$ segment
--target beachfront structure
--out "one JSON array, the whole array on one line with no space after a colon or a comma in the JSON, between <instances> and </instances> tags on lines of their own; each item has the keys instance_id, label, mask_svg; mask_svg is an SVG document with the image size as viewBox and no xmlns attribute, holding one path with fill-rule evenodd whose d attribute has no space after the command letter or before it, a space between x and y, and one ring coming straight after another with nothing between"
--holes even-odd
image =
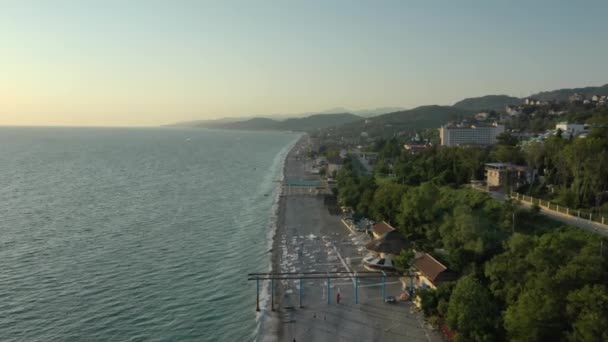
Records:
<instances>
[{"instance_id":1,"label":"beachfront structure","mask_svg":"<svg viewBox=\"0 0 608 342\"><path fill-rule=\"evenodd\" d=\"M505 126L500 124L494 123L490 125L466 124L460 123L462 124L449 124L442 126L439 130L440 137L442 146L473 145L491 145L496 143L496 137L505 131Z\"/></svg>"},{"instance_id":2,"label":"beachfront structure","mask_svg":"<svg viewBox=\"0 0 608 342\"><path fill-rule=\"evenodd\" d=\"M489 190L496 190L508 186L512 186L517 188L525 184L528 184L532 182L533 172L530 168L524 166L520 166L509 163L486 163L485 168L486 184Z\"/></svg>"},{"instance_id":3,"label":"beachfront structure","mask_svg":"<svg viewBox=\"0 0 608 342\"><path fill-rule=\"evenodd\" d=\"M405 288L411 288L415 289L422 288L428 288L435 289L442 283L448 281L456 280L456 274L452 272L444 265L428 253L417 252L412 267L412 271L408 276L400 278L400 280Z\"/></svg>"},{"instance_id":4,"label":"beachfront structure","mask_svg":"<svg viewBox=\"0 0 608 342\"><path fill-rule=\"evenodd\" d=\"M394 256L399 255L401 251L409 247L409 246L404 236L396 230L390 230L379 238L375 239L365 245L366 249L377 255L378 257L369 258L364 259L364 263L373 268L377 268L375 264L380 264L383 266L393 267L393 260ZM373 260L366 263L366 259Z\"/></svg>"},{"instance_id":5,"label":"beachfront structure","mask_svg":"<svg viewBox=\"0 0 608 342\"><path fill-rule=\"evenodd\" d=\"M566 122L561 122L557 124L556 125L555 130L561 130L562 136L562 137L567 138L575 137L576 136L582 133L584 133L588 131L588 125L582 124L570 124Z\"/></svg>"},{"instance_id":6,"label":"beachfront structure","mask_svg":"<svg viewBox=\"0 0 608 342\"><path fill-rule=\"evenodd\" d=\"M391 225L384 221L383 221L374 225L371 230L372 231L372 235L374 239L379 239L386 234L390 232L395 230Z\"/></svg>"}]
</instances>

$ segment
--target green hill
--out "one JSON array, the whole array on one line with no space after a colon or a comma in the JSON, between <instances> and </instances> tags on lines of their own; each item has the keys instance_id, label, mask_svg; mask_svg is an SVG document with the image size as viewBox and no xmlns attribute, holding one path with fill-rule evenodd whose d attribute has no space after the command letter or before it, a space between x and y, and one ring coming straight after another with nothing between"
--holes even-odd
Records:
<instances>
[{"instance_id":1,"label":"green hill","mask_svg":"<svg viewBox=\"0 0 608 342\"><path fill-rule=\"evenodd\" d=\"M481 97L469 98L462 100L454 104L453 107L473 111L482 111L487 110L504 111L506 105L518 105L523 102L521 99L514 97L506 95L487 95Z\"/></svg>"},{"instance_id":2,"label":"green hill","mask_svg":"<svg viewBox=\"0 0 608 342\"><path fill-rule=\"evenodd\" d=\"M384 114L368 119L346 124L336 128L335 132L337 136L352 137L360 136L361 132L365 132L370 136L381 136L388 137L402 132L407 133L412 133L422 129L437 128L448 121L458 119L470 115L472 112L468 110L447 106L429 105L407 110Z\"/></svg>"},{"instance_id":3,"label":"green hill","mask_svg":"<svg viewBox=\"0 0 608 342\"><path fill-rule=\"evenodd\" d=\"M347 113L341 113L339 114L316 114L301 118L292 118L280 121L267 118L254 118L242 121L232 122L204 122L197 127L227 129L242 130L277 130L290 131L309 132L321 129L345 124L356 121L361 120L361 117Z\"/></svg>"},{"instance_id":4,"label":"green hill","mask_svg":"<svg viewBox=\"0 0 608 342\"><path fill-rule=\"evenodd\" d=\"M283 130L302 131L308 131L341 125L361 120L361 117L347 113L342 113L340 114L317 114L302 118L292 118L279 122L278 127Z\"/></svg>"},{"instance_id":5,"label":"green hill","mask_svg":"<svg viewBox=\"0 0 608 342\"><path fill-rule=\"evenodd\" d=\"M608 84L597 87L569 88L561 89L550 91L546 91L531 95L530 97L544 101L556 100L557 101L568 101L568 97L576 93L583 95L586 97L590 97L593 95L608 95Z\"/></svg>"},{"instance_id":6,"label":"green hill","mask_svg":"<svg viewBox=\"0 0 608 342\"><path fill-rule=\"evenodd\" d=\"M279 123L279 121L267 118L253 118L248 120L233 122L229 122L205 124L201 125L200 127L241 130L272 130L276 128Z\"/></svg>"}]
</instances>

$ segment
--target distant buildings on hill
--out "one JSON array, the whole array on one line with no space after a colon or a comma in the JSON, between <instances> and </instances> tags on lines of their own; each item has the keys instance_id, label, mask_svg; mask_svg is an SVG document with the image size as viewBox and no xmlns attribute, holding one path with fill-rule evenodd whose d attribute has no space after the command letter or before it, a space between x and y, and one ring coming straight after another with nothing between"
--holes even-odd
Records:
<instances>
[{"instance_id":1,"label":"distant buildings on hill","mask_svg":"<svg viewBox=\"0 0 608 342\"><path fill-rule=\"evenodd\" d=\"M489 190L498 190L506 186L513 186L517 188L525 184L530 184L533 182L534 170L525 166L521 166L508 163L486 163L485 168L486 184Z\"/></svg>"},{"instance_id":2,"label":"distant buildings on hill","mask_svg":"<svg viewBox=\"0 0 608 342\"><path fill-rule=\"evenodd\" d=\"M505 126L497 123L489 124L491 125L470 124L464 122L456 124L451 123L443 126L439 129L439 133L442 146L473 145L491 145L496 143L496 137L505 131Z\"/></svg>"},{"instance_id":3,"label":"distant buildings on hill","mask_svg":"<svg viewBox=\"0 0 608 342\"><path fill-rule=\"evenodd\" d=\"M432 145L430 144L404 144L404 148L406 152L412 155L414 155L424 151L432 147Z\"/></svg>"},{"instance_id":4,"label":"distant buildings on hill","mask_svg":"<svg viewBox=\"0 0 608 342\"><path fill-rule=\"evenodd\" d=\"M566 122L560 122L556 124L555 129L545 131L546 132L530 138L522 143L525 144L532 142L542 142L551 136L559 134L562 138L567 139L576 138L584 138L588 135L589 131L589 125L585 124L573 124Z\"/></svg>"},{"instance_id":5,"label":"distant buildings on hill","mask_svg":"<svg viewBox=\"0 0 608 342\"><path fill-rule=\"evenodd\" d=\"M589 97L588 98L581 94L575 93L569 97L569 102L574 103L592 104L596 104L599 108L599 106L604 106L608 105L608 96L606 95L593 95Z\"/></svg>"},{"instance_id":6,"label":"distant buildings on hill","mask_svg":"<svg viewBox=\"0 0 608 342\"><path fill-rule=\"evenodd\" d=\"M555 131L560 130L561 132L561 136L564 138L569 138L577 136L581 135L580 134L588 132L589 128L589 126L585 124L570 124L566 122L561 122L557 124L556 125Z\"/></svg>"}]
</instances>

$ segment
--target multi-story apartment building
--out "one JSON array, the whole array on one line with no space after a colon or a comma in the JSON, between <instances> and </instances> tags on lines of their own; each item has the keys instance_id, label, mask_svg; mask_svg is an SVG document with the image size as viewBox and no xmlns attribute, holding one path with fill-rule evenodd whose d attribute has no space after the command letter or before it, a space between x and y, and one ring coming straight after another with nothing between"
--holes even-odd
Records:
<instances>
[{"instance_id":1,"label":"multi-story apartment building","mask_svg":"<svg viewBox=\"0 0 608 342\"><path fill-rule=\"evenodd\" d=\"M442 126L439 130L441 142L441 146L470 145L491 145L496 143L496 137L505 131L504 125L494 123L490 125L469 124L450 124Z\"/></svg>"}]
</instances>

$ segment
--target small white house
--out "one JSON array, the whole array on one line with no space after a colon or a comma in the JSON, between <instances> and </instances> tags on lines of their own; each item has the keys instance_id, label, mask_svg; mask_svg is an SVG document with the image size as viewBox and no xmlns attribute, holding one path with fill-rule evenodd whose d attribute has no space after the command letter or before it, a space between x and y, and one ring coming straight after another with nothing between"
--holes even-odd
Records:
<instances>
[{"instance_id":1,"label":"small white house","mask_svg":"<svg viewBox=\"0 0 608 342\"><path fill-rule=\"evenodd\" d=\"M556 130L561 130L562 134L562 137L566 138L573 137L574 137L580 134L588 131L588 126L584 124L570 124L566 122L561 122L556 125Z\"/></svg>"}]
</instances>

